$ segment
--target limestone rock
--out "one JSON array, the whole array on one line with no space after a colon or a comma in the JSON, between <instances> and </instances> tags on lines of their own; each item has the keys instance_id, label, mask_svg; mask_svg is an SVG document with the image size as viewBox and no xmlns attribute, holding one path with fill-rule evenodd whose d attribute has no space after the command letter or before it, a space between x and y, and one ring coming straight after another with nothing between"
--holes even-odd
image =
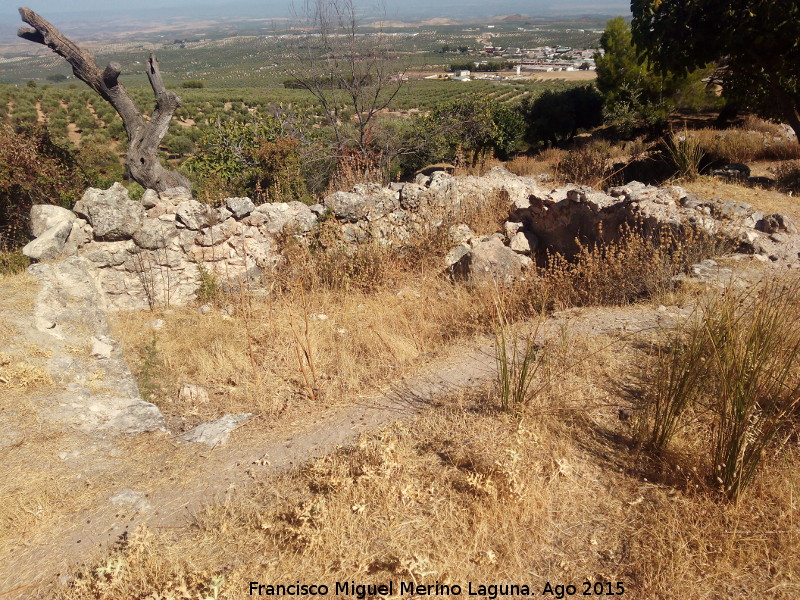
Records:
<instances>
[{"instance_id":1,"label":"limestone rock","mask_svg":"<svg viewBox=\"0 0 800 600\"><path fill-rule=\"evenodd\" d=\"M72 230L73 224L69 221L65 220L57 222L53 227L48 229L40 236L30 242L24 247L22 251L24 255L34 260L48 260L56 258L61 254L64 249L66 241Z\"/></svg>"},{"instance_id":2,"label":"limestone rock","mask_svg":"<svg viewBox=\"0 0 800 600\"><path fill-rule=\"evenodd\" d=\"M188 229L197 231L205 227L215 224L217 216L214 210L210 207L195 200L187 200L179 203L175 212L176 220L182 224Z\"/></svg>"},{"instance_id":3,"label":"limestone rock","mask_svg":"<svg viewBox=\"0 0 800 600\"><path fill-rule=\"evenodd\" d=\"M210 401L208 392L204 387L192 384L184 384L181 388L179 394L179 400L186 403L205 404Z\"/></svg>"},{"instance_id":4,"label":"limestone rock","mask_svg":"<svg viewBox=\"0 0 800 600\"><path fill-rule=\"evenodd\" d=\"M755 226L758 230L770 234L785 232L783 233L796 234L798 230L792 219L788 216L780 213L773 214L763 217Z\"/></svg>"},{"instance_id":5,"label":"limestone rock","mask_svg":"<svg viewBox=\"0 0 800 600\"><path fill-rule=\"evenodd\" d=\"M533 253L536 249L539 242L534 234L524 231L518 231L511 239L509 245L510 249L520 254L529 255Z\"/></svg>"},{"instance_id":6,"label":"limestone rock","mask_svg":"<svg viewBox=\"0 0 800 600\"><path fill-rule=\"evenodd\" d=\"M482 284L490 284L494 283L507 284L523 276L524 271L532 265L531 259L520 255L504 245L498 238L490 237L489 239L476 243L452 268L454 275L458 277L464 278L473 283Z\"/></svg>"},{"instance_id":7,"label":"limestone rock","mask_svg":"<svg viewBox=\"0 0 800 600\"><path fill-rule=\"evenodd\" d=\"M115 183L107 190L89 188L74 208L74 212L92 224L95 239L103 241L117 241L131 238L138 229L145 216L145 210L141 204L130 199L126 188L119 183Z\"/></svg>"},{"instance_id":8,"label":"limestone rock","mask_svg":"<svg viewBox=\"0 0 800 600\"><path fill-rule=\"evenodd\" d=\"M466 244L471 238L475 237L475 233L464 223L451 226L448 231L448 239L455 244Z\"/></svg>"},{"instance_id":9,"label":"limestone rock","mask_svg":"<svg viewBox=\"0 0 800 600\"><path fill-rule=\"evenodd\" d=\"M248 420L252 416L251 412L237 415L229 414L215 421L199 425L193 429L178 436L186 442L202 443L212 446L224 445L227 441L231 432L235 429L242 423Z\"/></svg>"},{"instance_id":10,"label":"limestone rock","mask_svg":"<svg viewBox=\"0 0 800 600\"><path fill-rule=\"evenodd\" d=\"M133 240L136 245L141 248L152 250L164 248L178 235L178 230L174 221L164 221L160 219L147 218L143 220L141 226L133 235Z\"/></svg>"},{"instance_id":11,"label":"limestone rock","mask_svg":"<svg viewBox=\"0 0 800 600\"><path fill-rule=\"evenodd\" d=\"M144 193L141 199L141 204L145 209L149 209L154 207L158 204L160 199L159 195L156 191L151 189L147 189Z\"/></svg>"},{"instance_id":12,"label":"limestone rock","mask_svg":"<svg viewBox=\"0 0 800 600\"><path fill-rule=\"evenodd\" d=\"M39 237L47 230L64 221L67 221L71 223L75 221L77 217L73 212L63 207L52 205L34 205L31 209L30 216L31 232L34 237Z\"/></svg>"},{"instance_id":13,"label":"limestone rock","mask_svg":"<svg viewBox=\"0 0 800 600\"><path fill-rule=\"evenodd\" d=\"M231 212L234 218L241 219L252 213L255 208L255 206L251 199L246 197L236 197L226 199L226 206Z\"/></svg>"},{"instance_id":14,"label":"limestone rock","mask_svg":"<svg viewBox=\"0 0 800 600\"><path fill-rule=\"evenodd\" d=\"M184 202L192 200L191 191L185 187L177 186L179 187L169 188L159 194L159 198L163 201L176 206Z\"/></svg>"},{"instance_id":15,"label":"limestone rock","mask_svg":"<svg viewBox=\"0 0 800 600\"><path fill-rule=\"evenodd\" d=\"M87 244L93 240L93 229L84 219L76 218L72 224L72 228L65 245L62 254L67 255L72 255Z\"/></svg>"},{"instance_id":16,"label":"limestone rock","mask_svg":"<svg viewBox=\"0 0 800 600\"><path fill-rule=\"evenodd\" d=\"M360 219L366 216L367 206L367 199L360 194L348 192L338 191L324 199L324 204L327 208L331 209L335 216L339 219L351 222L356 222Z\"/></svg>"}]
</instances>

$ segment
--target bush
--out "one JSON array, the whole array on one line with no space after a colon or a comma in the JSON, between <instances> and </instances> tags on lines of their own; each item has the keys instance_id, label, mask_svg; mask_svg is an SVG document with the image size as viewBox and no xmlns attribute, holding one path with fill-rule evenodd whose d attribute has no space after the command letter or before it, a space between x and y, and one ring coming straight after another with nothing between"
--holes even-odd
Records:
<instances>
[{"instance_id":1,"label":"bush","mask_svg":"<svg viewBox=\"0 0 800 600\"><path fill-rule=\"evenodd\" d=\"M594 141L563 155L556 167L556 177L565 182L588 185L599 188L608 185L612 172L612 150L609 143L601 141Z\"/></svg>"},{"instance_id":2,"label":"bush","mask_svg":"<svg viewBox=\"0 0 800 600\"><path fill-rule=\"evenodd\" d=\"M88 182L86 176L78 166L73 152L55 143L44 128L34 127L18 133L6 124L0 124L0 249L15 248L28 240L28 221L31 206L35 204L57 204L69 208L80 196Z\"/></svg>"},{"instance_id":3,"label":"bush","mask_svg":"<svg viewBox=\"0 0 800 600\"><path fill-rule=\"evenodd\" d=\"M794 193L800 193L800 161L784 162L777 167L776 174L776 181L777 185L782 191Z\"/></svg>"},{"instance_id":4,"label":"bush","mask_svg":"<svg viewBox=\"0 0 800 600\"><path fill-rule=\"evenodd\" d=\"M250 117L245 121L225 121L208 130L196 145L197 152L185 161L184 165L188 172L200 178L200 192L207 194L257 194L260 189L263 196L269 193L270 188L282 198L299 199L303 194L304 186L299 169L298 144L286 135L281 122L275 116Z\"/></svg>"},{"instance_id":5,"label":"bush","mask_svg":"<svg viewBox=\"0 0 800 600\"><path fill-rule=\"evenodd\" d=\"M181 87L188 89L200 89L204 88L204 82L200 80L189 80L182 82Z\"/></svg>"},{"instance_id":6,"label":"bush","mask_svg":"<svg viewBox=\"0 0 800 600\"><path fill-rule=\"evenodd\" d=\"M720 252L720 243L715 239L687 227L679 233L665 227L657 231L649 231L640 226L623 225L618 232L608 232L612 237L604 243L587 244L576 241L577 252L571 257L547 253L545 266L539 269L534 289L528 299L537 310L543 306L561 308L588 305L624 305L672 290L675 284L673 278L696 262ZM598 231L597 239L604 239L604 231Z\"/></svg>"},{"instance_id":7,"label":"bush","mask_svg":"<svg viewBox=\"0 0 800 600\"><path fill-rule=\"evenodd\" d=\"M580 130L589 130L603 123L603 98L594 86L589 85L561 91L548 90L531 102L527 97L520 108L526 122L525 140L533 145L547 143L552 144L574 138Z\"/></svg>"}]
</instances>

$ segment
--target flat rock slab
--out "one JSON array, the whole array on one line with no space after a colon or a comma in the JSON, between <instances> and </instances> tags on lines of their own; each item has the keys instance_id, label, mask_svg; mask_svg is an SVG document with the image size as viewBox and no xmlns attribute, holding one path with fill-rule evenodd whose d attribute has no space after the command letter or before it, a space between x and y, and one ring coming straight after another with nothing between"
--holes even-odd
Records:
<instances>
[{"instance_id":1,"label":"flat rock slab","mask_svg":"<svg viewBox=\"0 0 800 600\"><path fill-rule=\"evenodd\" d=\"M219 445L223 445L227 442L231 432L251 417L251 413L237 414L239 415L228 414L215 421L201 424L177 437L188 442L202 443L214 447Z\"/></svg>"}]
</instances>

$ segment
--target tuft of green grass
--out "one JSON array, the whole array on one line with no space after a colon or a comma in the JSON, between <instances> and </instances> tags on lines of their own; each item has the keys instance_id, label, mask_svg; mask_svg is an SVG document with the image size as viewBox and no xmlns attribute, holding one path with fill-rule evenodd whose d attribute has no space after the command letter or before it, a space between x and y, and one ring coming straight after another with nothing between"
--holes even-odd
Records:
<instances>
[{"instance_id":1,"label":"tuft of green grass","mask_svg":"<svg viewBox=\"0 0 800 600\"><path fill-rule=\"evenodd\" d=\"M693 435L700 436L696 447L707 456L707 481L731 500L738 499L753 481L766 456L781 451L792 434L800 409L800 301L800 278L788 282L770 281L748 291L728 290L722 295L707 301L701 308L697 319L687 325L670 339L667 349L658 353L645 385L646 400L639 431L641 441L660 454L671 442L684 425L693 424Z\"/></svg>"},{"instance_id":2,"label":"tuft of green grass","mask_svg":"<svg viewBox=\"0 0 800 600\"><path fill-rule=\"evenodd\" d=\"M495 329L495 354L497 370L497 386L500 405L503 411L518 415L542 391L542 387L534 388L534 383L547 364L547 352L545 347L537 343L536 339L541 323L541 319L537 320L533 331L522 338L513 330L502 304L498 302Z\"/></svg>"}]
</instances>

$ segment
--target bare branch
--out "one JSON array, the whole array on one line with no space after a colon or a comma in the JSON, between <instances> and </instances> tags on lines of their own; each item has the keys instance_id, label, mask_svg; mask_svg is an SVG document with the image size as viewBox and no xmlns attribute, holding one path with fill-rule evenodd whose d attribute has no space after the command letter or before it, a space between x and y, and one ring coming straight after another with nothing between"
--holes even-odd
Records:
<instances>
[{"instance_id":1,"label":"bare branch","mask_svg":"<svg viewBox=\"0 0 800 600\"><path fill-rule=\"evenodd\" d=\"M165 88L155 55L149 57L147 74L156 97L156 108L150 120L144 119L138 106L118 79L121 72L120 64L111 62L101 71L90 52L83 50L62 34L51 24L29 8L20 8L19 12L23 21L34 29L20 28L18 37L47 46L68 61L76 77L84 82L112 105L122 119L129 141L126 165L130 176L144 187L161 191L175 186L191 187L189 181L177 172L165 169L158 158L158 146L166 133L173 113L181 104L180 98Z\"/></svg>"}]
</instances>

